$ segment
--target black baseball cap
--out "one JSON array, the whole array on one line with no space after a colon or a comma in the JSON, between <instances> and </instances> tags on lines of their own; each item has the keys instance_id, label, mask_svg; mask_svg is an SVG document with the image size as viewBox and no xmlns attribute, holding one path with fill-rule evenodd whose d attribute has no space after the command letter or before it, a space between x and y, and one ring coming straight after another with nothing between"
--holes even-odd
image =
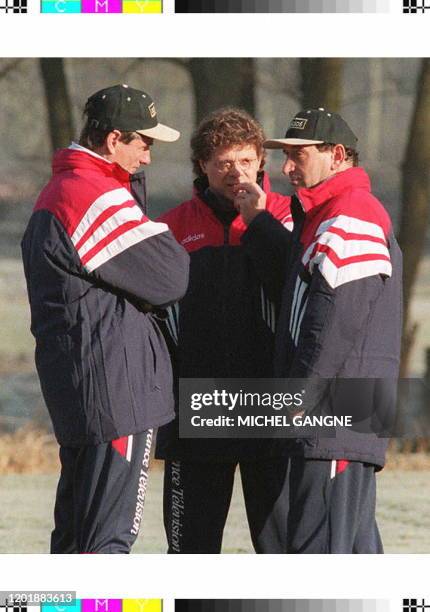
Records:
<instances>
[{"instance_id":1,"label":"black baseball cap","mask_svg":"<svg viewBox=\"0 0 430 612\"><path fill-rule=\"evenodd\" d=\"M339 114L325 110L324 108L310 109L301 111L295 115L291 122L283 139L271 139L264 142L265 149L282 149L286 145L306 145L328 143L337 144L341 144L348 148L356 149L358 140L354 133L345 121Z\"/></svg>"},{"instance_id":2,"label":"black baseball cap","mask_svg":"<svg viewBox=\"0 0 430 612\"><path fill-rule=\"evenodd\" d=\"M85 111L92 125L103 130L115 130L136 132L153 139L168 142L174 142L179 138L180 132L158 122L155 105L150 95L143 91L132 88L125 84L108 87L95 93L87 100Z\"/></svg>"}]
</instances>

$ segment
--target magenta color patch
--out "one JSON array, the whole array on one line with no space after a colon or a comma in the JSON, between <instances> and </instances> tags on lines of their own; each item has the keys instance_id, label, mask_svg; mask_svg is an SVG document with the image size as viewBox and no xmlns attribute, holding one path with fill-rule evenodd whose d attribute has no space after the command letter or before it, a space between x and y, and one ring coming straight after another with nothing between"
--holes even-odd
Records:
<instances>
[{"instance_id":1,"label":"magenta color patch","mask_svg":"<svg viewBox=\"0 0 430 612\"><path fill-rule=\"evenodd\" d=\"M81 608L82 612L122 612L122 599L81 599ZM82 0L82 7L85 3L90 4L89 0ZM122 0L119 0L120 5ZM88 12L95 12L93 11L85 11ZM92 0L92 1L94 5L94 0Z\"/></svg>"},{"instance_id":2,"label":"magenta color patch","mask_svg":"<svg viewBox=\"0 0 430 612\"><path fill-rule=\"evenodd\" d=\"M122 0L82 0L81 11L83 13L122 13ZM118 602L119 607L121 600L82 600L90 602L92 601L97 602ZM112 610L109 607L109 612L117 612L121 612L121 608ZM91 608L91 612L95 612L96 608ZM100 612L100 608L96 611Z\"/></svg>"}]
</instances>

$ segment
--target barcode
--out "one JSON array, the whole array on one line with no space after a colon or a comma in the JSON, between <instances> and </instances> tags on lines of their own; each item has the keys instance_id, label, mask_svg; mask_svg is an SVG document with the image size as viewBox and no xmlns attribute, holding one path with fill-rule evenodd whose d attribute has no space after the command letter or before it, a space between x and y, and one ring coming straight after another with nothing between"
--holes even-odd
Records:
<instances>
[{"instance_id":1,"label":"barcode","mask_svg":"<svg viewBox=\"0 0 430 612\"><path fill-rule=\"evenodd\" d=\"M419 599L403 599L403 612L425 612L426 610L430 610L430 604L426 604L425 599L417 600Z\"/></svg>"},{"instance_id":2,"label":"barcode","mask_svg":"<svg viewBox=\"0 0 430 612\"><path fill-rule=\"evenodd\" d=\"M27 0L0 0L0 12L7 13L27 13Z\"/></svg>"},{"instance_id":3,"label":"barcode","mask_svg":"<svg viewBox=\"0 0 430 612\"><path fill-rule=\"evenodd\" d=\"M423 13L428 10L430 10L430 0L403 0L403 13Z\"/></svg>"}]
</instances>

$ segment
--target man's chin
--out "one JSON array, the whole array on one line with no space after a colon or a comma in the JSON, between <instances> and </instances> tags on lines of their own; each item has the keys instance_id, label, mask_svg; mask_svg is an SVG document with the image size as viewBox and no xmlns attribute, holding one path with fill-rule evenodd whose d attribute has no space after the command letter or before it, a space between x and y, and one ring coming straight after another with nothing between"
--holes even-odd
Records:
<instances>
[{"instance_id":1,"label":"man's chin","mask_svg":"<svg viewBox=\"0 0 430 612\"><path fill-rule=\"evenodd\" d=\"M231 190L227 190L225 191L221 194L223 197L224 198L231 201L232 203L235 199L236 195L236 191L232 189Z\"/></svg>"}]
</instances>

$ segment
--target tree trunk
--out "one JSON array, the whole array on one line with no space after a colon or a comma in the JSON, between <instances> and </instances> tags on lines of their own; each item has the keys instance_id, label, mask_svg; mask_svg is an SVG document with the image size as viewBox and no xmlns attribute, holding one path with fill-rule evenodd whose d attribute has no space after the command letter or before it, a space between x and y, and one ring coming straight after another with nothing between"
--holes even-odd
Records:
<instances>
[{"instance_id":1,"label":"tree trunk","mask_svg":"<svg viewBox=\"0 0 430 612\"><path fill-rule=\"evenodd\" d=\"M344 60L341 58L302 58L300 61L300 66L302 81L302 108L323 108L335 112L339 112L341 107L342 99L343 64Z\"/></svg>"},{"instance_id":2,"label":"tree trunk","mask_svg":"<svg viewBox=\"0 0 430 612\"><path fill-rule=\"evenodd\" d=\"M251 114L255 114L255 60L251 58L238 59L234 58L227 59L223 58L192 58L189 63L189 67L194 91L195 105L195 120L197 125L206 114L224 106L233 106L242 108Z\"/></svg>"},{"instance_id":3,"label":"tree trunk","mask_svg":"<svg viewBox=\"0 0 430 612\"><path fill-rule=\"evenodd\" d=\"M381 93L383 89L383 80L384 76L383 67L383 60L379 58L372 58L367 60L369 71L369 93L367 109L367 141L366 145L367 159L370 164L374 164L378 163L380 156L382 130L384 125L383 116L383 99Z\"/></svg>"},{"instance_id":4,"label":"tree trunk","mask_svg":"<svg viewBox=\"0 0 430 612\"><path fill-rule=\"evenodd\" d=\"M61 58L40 58L40 68L45 92L48 120L48 124L52 150L67 146L74 137L73 119L64 66L64 60Z\"/></svg>"},{"instance_id":5,"label":"tree trunk","mask_svg":"<svg viewBox=\"0 0 430 612\"><path fill-rule=\"evenodd\" d=\"M410 321L410 308L413 288L416 281L420 261L424 251L425 243L430 217L430 58L422 59L420 72L418 77L416 99L409 132L409 138L402 166L402 206L399 242L403 252L404 264L404 326L402 360L401 372L403 376L407 373L410 354L417 328L416 324Z\"/></svg>"}]
</instances>

